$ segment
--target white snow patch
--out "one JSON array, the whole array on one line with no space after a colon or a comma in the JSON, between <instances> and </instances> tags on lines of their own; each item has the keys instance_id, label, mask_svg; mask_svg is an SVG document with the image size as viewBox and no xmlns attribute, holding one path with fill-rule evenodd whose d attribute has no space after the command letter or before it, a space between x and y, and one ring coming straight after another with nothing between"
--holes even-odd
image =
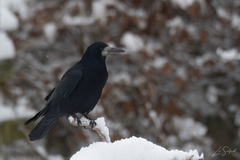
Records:
<instances>
[{"instance_id":1,"label":"white snow patch","mask_svg":"<svg viewBox=\"0 0 240 160\"><path fill-rule=\"evenodd\" d=\"M121 39L121 43L127 48L125 49L129 51L127 52L136 52L143 49L144 47L144 42L142 38L137 35L134 34L130 32L126 32L122 37Z\"/></svg>"},{"instance_id":2,"label":"white snow patch","mask_svg":"<svg viewBox=\"0 0 240 160\"><path fill-rule=\"evenodd\" d=\"M219 55L223 61L227 61L238 60L240 59L240 55L237 49L235 48L228 50L224 50L220 48L217 48L216 52L218 56Z\"/></svg>"},{"instance_id":3,"label":"white snow patch","mask_svg":"<svg viewBox=\"0 0 240 160\"><path fill-rule=\"evenodd\" d=\"M187 78L187 73L185 68L179 67L178 69L177 67L176 74L176 75L180 77L181 79L186 80L187 80L188 76Z\"/></svg>"},{"instance_id":4,"label":"white snow patch","mask_svg":"<svg viewBox=\"0 0 240 160\"><path fill-rule=\"evenodd\" d=\"M222 18L229 20L231 17L230 13L228 12L223 8L219 7L220 8L217 8L216 12L217 10L217 15Z\"/></svg>"},{"instance_id":5,"label":"white snow patch","mask_svg":"<svg viewBox=\"0 0 240 160\"><path fill-rule=\"evenodd\" d=\"M185 26L183 20L180 16L177 16L171 19L166 22L166 26L172 28L178 27L183 28Z\"/></svg>"},{"instance_id":6,"label":"white snow patch","mask_svg":"<svg viewBox=\"0 0 240 160\"><path fill-rule=\"evenodd\" d=\"M146 45L145 43L146 53L150 56L154 56L155 52L156 54L158 49L159 50L163 48L163 46L161 42L152 40L148 40L147 43Z\"/></svg>"},{"instance_id":7,"label":"white snow patch","mask_svg":"<svg viewBox=\"0 0 240 160\"><path fill-rule=\"evenodd\" d=\"M100 131L106 138L107 142L111 142L109 134L109 130L107 126L106 125L105 118L103 117L99 117L101 118L97 118L95 121L97 124L95 127L100 130Z\"/></svg>"},{"instance_id":8,"label":"white snow patch","mask_svg":"<svg viewBox=\"0 0 240 160\"><path fill-rule=\"evenodd\" d=\"M198 160L203 159L203 154L199 155L197 150L190 150L189 152L185 152L177 150L173 150L169 151L162 147L152 143L143 138L132 137L130 138L125 139L118 141L113 142L115 143L108 143L100 142L92 144L88 147L83 148L71 157L70 160L78 160L82 159L95 160L146 160L184 160L192 158L191 160Z\"/></svg>"},{"instance_id":9,"label":"white snow patch","mask_svg":"<svg viewBox=\"0 0 240 160\"><path fill-rule=\"evenodd\" d=\"M238 30L240 30L240 16L237 14L233 14L232 16L232 20L231 25L232 27Z\"/></svg>"},{"instance_id":10,"label":"white snow patch","mask_svg":"<svg viewBox=\"0 0 240 160\"><path fill-rule=\"evenodd\" d=\"M156 57L149 65L157 69L160 69L165 66L165 64L169 61L165 58L163 57L158 56L160 57Z\"/></svg>"},{"instance_id":11,"label":"white snow patch","mask_svg":"<svg viewBox=\"0 0 240 160\"><path fill-rule=\"evenodd\" d=\"M169 20L166 22L166 26L170 28L170 34L173 35L176 33L177 29L178 28L183 29L185 25L183 19L179 16L175 17L174 18Z\"/></svg>"},{"instance_id":12,"label":"white snow patch","mask_svg":"<svg viewBox=\"0 0 240 160\"><path fill-rule=\"evenodd\" d=\"M31 109L27 108L27 100L24 98L19 98L18 102L17 103L16 107L13 107L9 105L4 104L3 101L2 97L0 97L0 122L11 120L19 119L24 118L28 118L32 116L36 113L36 111Z\"/></svg>"},{"instance_id":13,"label":"white snow patch","mask_svg":"<svg viewBox=\"0 0 240 160\"><path fill-rule=\"evenodd\" d=\"M4 30L5 31L12 31L17 29L19 25L18 19L16 15L13 13L17 13L20 17L20 18L24 20L27 19L28 15L28 8L27 8L25 0L1 0L0 3L0 29Z\"/></svg>"},{"instance_id":14,"label":"white snow patch","mask_svg":"<svg viewBox=\"0 0 240 160\"><path fill-rule=\"evenodd\" d=\"M57 28L55 24L50 22L50 23L45 24L44 29L44 34L46 38L50 41L53 41L55 39L57 31Z\"/></svg>"},{"instance_id":15,"label":"white snow patch","mask_svg":"<svg viewBox=\"0 0 240 160\"><path fill-rule=\"evenodd\" d=\"M5 7L8 8L12 11L16 13L20 16L20 18L24 20L28 18L28 8L26 2L28 0L1 0L0 4Z\"/></svg>"},{"instance_id":16,"label":"white snow patch","mask_svg":"<svg viewBox=\"0 0 240 160\"><path fill-rule=\"evenodd\" d=\"M127 12L128 15L134 17L138 18L137 19L138 27L141 29L145 29L147 27L146 18L148 17L146 12L142 9L136 9L138 10L134 9L129 9Z\"/></svg>"},{"instance_id":17,"label":"white snow patch","mask_svg":"<svg viewBox=\"0 0 240 160\"><path fill-rule=\"evenodd\" d=\"M202 0L171 0L173 4L177 5L181 8L183 9L187 9L189 7L196 1L197 1L201 3L204 1Z\"/></svg>"},{"instance_id":18,"label":"white snow patch","mask_svg":"<svg viewBox=\"0 0 240 160\"><path fill-rule=\"evenodd\" d=\"M72 26L77 25L84 25L82 26L86 25L90 25L94 23L95 21L96 20L92 17L81 16L77 16L73 17L69 15L65 15L63 18L63 22L68 25L74 25Z\"/></svg>"},{"instance_id":19,"label":"white snow patch","mask_svg":"<svg viewBox=\"0 0 240 160\"><path fill-rule=\"evenodd\" d=\"M93 1L92 6L92 14L89 16L84 15L75 16L73 17L68 14L67 14L63 17L63 21L65 24L72 25L90 25L97 21L95 20L99 20L105 24L107 16L112 14L112 12L107 12L106 7L106 6L110 4L115 5L116 2L115 2L111 0L100 0L96 1ZM83 9L83 6L82 7Z\"/></svg>"},{"instance_id":20,"label":"white snow patch","mask_svg":"<svg viewBox=\"0 0 240 160\"><path fill-rule=\"evenodd\" d=\"M106 15L106 3L103 1L93 1L92 8L93 12L92 17L93 15L96 19L100 19L104 21L105 21Z\"/></svg>"},{"instance_id":21,"label":"white snow patch","mask_svg":"<svg viewBox=\"0 0 240 160\"><path fill-rule=\"evenodd\" d=\"M155 126L157 130L161 128L162 128L162 122L164 122L164 121L166 118L167 117L163 114L158 115L156 111L154 110L150 110L149 112L149 116L154 123Z\"/></svg>"},{"instance_id":22,"label":"white snow patch","mask_svg":"<svg viewBox=\"0 0 240 160\"><path fill-rule=\"evenodd\" d=\"M191 118L186 118L174 117L173 119L174 125L178 132L180 139L184 141L187 140L189 140L193 138L200 138L204 136L207 132L207 128L202 124L198 122L196 122Z\"/></svg>"},{"instance_id":23,"label":"white snow patch","mask_svg":"<svg viewBox=\"0 0 240 160\"><path fill-rule=\"evenodd\" d=\"M3 5L1 6L0 4L0 29L6 31L12 31L17 29L19 25L17 17L6 7Z\"/></svg>"},{"instance_id":24,"label":"white snow patch","mask_svg":"<svg viewBox=\"0 0 240 160\"><path fill-rule=\"evenodd\" d=\"M217 102L218 98L218 89L214 86L209 86L207 90L207 96L206 97L211 104L213 104Z\"/></svg>"},{"instance_id":25,"label":"white snow patch","mask_svg":"<svg viewBox=\"0 0 240 160\"><path fill-rule=\"evenodd\" d=\"M199 57L197 57L194 63L195 64L200 67L202 67L206 61L213 59L213 58L212 54L208 53L204 54L203 56Z\"/></svg>"},{"instance_id":26,"label":"white snow patch","mask_svg":"<svg viewBox=\"0 0 240 160\"><path fill-rule=\"evenodd\" d=\"M111 83L115 83L119 84L123 83L129 85L131 84L131 77L127 72L123 72L121 73L116 74L111 78L110 82L111 80Z\"/></svg>"},{"instance_id":27,"label":"white snow patch","mask_svg":"<svg viewBox=\"0 0 240 160\"><path fill-rule=\"evenodd\" d=\"M2 32L0 32L0 45L1 43L0 48L0 60L13 58L15 55L15 50L14 45L12 41L7 35L6 33Z\"/></svg>"}]
</instances>

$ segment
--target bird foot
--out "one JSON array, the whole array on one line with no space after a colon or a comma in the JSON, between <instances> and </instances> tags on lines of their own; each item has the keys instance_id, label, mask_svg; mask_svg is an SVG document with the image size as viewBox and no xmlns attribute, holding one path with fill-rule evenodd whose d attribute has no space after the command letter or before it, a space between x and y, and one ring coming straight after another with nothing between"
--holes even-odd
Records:
<instances>
[{"instance_id":1,"label":"bird foot","mask_svg":"<svg viewBox=\"0 0 240 160\"><path fill-rule=\"evenodd\" d=\"M90 120L90 124L89 122L91 129L92 130L97 124L94 120Z\"/></svg>"},{"instance_id":2,"label":"bird foot","mask_svg":"<svg viewBox=\"0 0 240 160\"><path fill-rule=\"evenodd\" d=\"M81 121L77 115L75 114L73 114L69 116L72 116L74 118L74 122L78 122L76 123L79 127L81 125Z\"/></svg>"},{"instance_id":3,"label":"bird foot","mask_svg":"<svg viewBox=\"0 0 240 160\"><path fill-rule=\"evenodd\" d=\"M89 125L88 127L84 126L84 129L89 129L93 130L93 129L97 124L94 120L90 120Z\"/></svg>"}]
</instances>

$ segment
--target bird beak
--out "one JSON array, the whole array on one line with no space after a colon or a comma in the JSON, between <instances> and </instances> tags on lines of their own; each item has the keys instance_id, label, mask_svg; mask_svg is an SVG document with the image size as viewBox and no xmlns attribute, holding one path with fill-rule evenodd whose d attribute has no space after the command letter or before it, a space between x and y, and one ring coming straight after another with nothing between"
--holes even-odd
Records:
<instances>
[{"instance_id":1,"label":"bird beak","mask_svg":"<svg viewBox=\"0 0 240 160\"><path fill-rule=\"evenodd\" d=\"M125 52L123 49L112 47L107 46L107 47L104 48L102 52L102 55L105 56L109 55L110 54L117 54Z\"/></svg>"}]
</instances>

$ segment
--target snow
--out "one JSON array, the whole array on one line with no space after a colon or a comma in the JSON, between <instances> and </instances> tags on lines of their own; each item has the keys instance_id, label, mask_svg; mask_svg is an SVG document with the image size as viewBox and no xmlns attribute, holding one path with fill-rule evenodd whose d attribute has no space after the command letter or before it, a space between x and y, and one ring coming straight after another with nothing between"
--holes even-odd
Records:
<instances>
[{"instance_id":1,"label":"snow","mask_svg":"<svg viewBox=\"0 0 240 160\"><path fill-rule=\"evenodd\" d=\"M169 61L165 58L163 57L158 56L160 57L156 57L150 64L151 66L157 69L160 69L165 66L165 64Z\"/></svg>"},{"instance_id":2,"label":"snow","mask_svg":"<svg viewBox=\"0 0 240 160\"><path fill-rule=\"evenodd\" d=\"M202 67L204 64L206 62L213 59L214 58L212 54L208 53L206 53L202 56L200 56L196 58L194 64L200 67Z\"/></svg>"},{"instance_id":3,"label":"snow","mask_svg":"<svg viewBox=\"0 0 240 160\"><path fill-rule=\"evenodd\" d=\"M25 0L1 0L0 3L0 29L6 31L12 31L17 29L19 25L18 19L16 15L13 13L17 13L20 17L20 18L24 20L28 18L27 10L28 12Z\"/></svg>"},{"instance_id":4,"label":"snow","mask_svg":"<svg viewBox=\"0 0 240 160\"><path fill-rule=\"evenodd\" d=\"M97 128L106 138L107 142L111 142L109 134L109 130L107 126L106 125L105 118L103 117L99 117L101 118L97 118L95 121L97 125L94 127Z\"/></svg>"},{"instance_id":5,"label":"snow","mask_svg":"<svg viewBox=\"0 0 240 160\"><path fill-rule=\"evenodd\" d=\"M142 38L141 37L130 32L126 32L122 37L121 39L121 43L125 46L127 51L130 52L136 52L144 48L144 42Z\"/></svg>"},{"instance_id":6,"label":"snow","mask_svg":"<svg viewBox=\"0 0 240 160\"><path fill-rule=\"evenodd\" d=\"M222 18L229 20L231 16L230 15L224 8L218 7L220 8L217 8L216 12L217 10L217 15Z\"/></svg>"},{"instance_id":7,"label":"snow","mask_svg":"<svg viewBox=\"0 0 240 160\"><path fill-rule=\"evenodd\" d=\"M110 80L111 83L116 84L120 84L124 83L125 84L130 85L132 80L131 79L131 75L130 77L129 73L125 72L121 72L119 73L118 73L113 76L112 77Z\"/></svg>"},{"instance_id":8,"label":"snow","mask_svg":"<svg viewBox=\"0 0 240 160\"><path fill-rule=\"evenodd\" d=\"M75 16L73 17L69 15L65 15L63 18L63 22L68 25L89 25L94 23L95 21L95 19L91 17L79 16Z\"/></svg>"},{"instance_id":9,"label":"snow","mask_svg":"<svg viewBox=\"0 0 240 160\"><path fill-rule=\"evenodd\" d=\"M207 90L207 96L206 97L211 104L214 104L218 102L218 89L214 86L209 86Z\"/></svg>"},{"instance_id":10,"label":"snow","mask_svg":"<svg viewBox=\"0 0 240 160\"><path fill-rule=\"evenodd\" d=\"M28 108L26 99L20 97L15 108L12 107L14 106L8 105L3 103L3 100L1 96L0 98L0 122L16 119L28 118L36 114L36 111Z\"/></svg>"},{"instance_id":11,"label":"snow","mask_svg":"<svg viewBox=\"0 0 240 160\"><path fill-rule=\"evenodd\" d=\"M3 1L1 0L1 5L6 8L8 8L12 11L16 13L20 16L20 18L24 20L28 18L28 8L26 4L26 1L28 0L3 0Z\"/></svg>"},{"instance_id":12,"label":"snow","mask_svg":"<svg viewBox=\"0 0 240 160\"><path fill-rule=\"evenodd\" d=\"M199 138L204 136L207 132L207 128L202 124L198 122L196 122L191 118L186 118L174 117L173 119L174 125L176 129L178 132L180 139L184 141L187 140L191 140L193 138Z\"/></svg>"},{"instance_id":13,"label":"snow","mask_svg":"<svg viewBox=\"0 0 240 160\"><path fill-rule=\"evenodd\" d=\"M99 135L100 135L103 140L103 137L106 142L111 142L109 134L109 130L107 126L106 127L105 119L104 117L100 117L95 120L96 124L95 128L94 126L93 129L93 130L97 131ZM83 115L80 119L81 124L79 125L81 126L85 126L89 128L90 120L86 118ZM68 120L73 126L74 123L74 126L78 126L77 123L76 119L73 118L75 117L70 116L69 115Z\"/></svg>"},{"instance_id":14,"label":"snow","mask_svg":"<svg viewBox=\"0 0 240 160\"><path fill-rule=\"evenodd\" d=\"M219 55L223 61L229 61L236 60L240 59L240 55L237 49L235 48L227 50L223 50L222 48L217 48L216 52L218 56Z\"/></svg>"},{"instance_id":15,"label":"snow","mask_svg":"<svg viewBox=\"0 0 240 160\"><path fill-rule=\"evenodd\" d=\"M78 160L82 159L95 160L147 160L188 160L186 159L196 160L203 159L203 154L199 155L197 150L190 150L189 152L185 152L177 150L173 150L169 151L162 147L152 143L143 138L131 137L132 138L123 139L119 141L115 141L114 143L106 143L102 142L94 143L92 144L88 147L83 148L71 157L70 160Z\"/></svg>"},{"instance_id":16,"label":"snow","mask_svg":"<svg viewBox=\"0 0 240 160\"><path fill-rule=\"evenodd\" d=\"M240 16L237 14L233 14L232 16L232 20L231 25L232 27L238 30L240 30Z\"/></svg>"},{"instance_id":17,"label":"snow","mask_svg":"<svg viewBox=\"0 0 240 160\"><path fill-rule=\"evenodd\" d=\"M170 28L170 34L172 35L176 33L176 28L184 28L184 26L185 26L183 21L181 17L179 16L175 17L174 18L169 20L166 22L166 26Z\"/></svg>"},{"instance_id":18,"label":"snow","mask_svg":"<svg viewBox=\"0 0 240 160\"><path fill-rule=\"evenodd\" d=\"M15 50L14 45L12 41L7 35L5 32L6 31L12 31L17 30L17 29L19 26L19 22L17 17L14 13L14 12L18 14L21 17L19 18L26 19L27 17L27 8L24 0L6 0L2 1L2 0L0 2L0 46L0 60L2 59L6 59L13 58L15 55Z\"/></svg>"},{"instance_id":19,"label":"snow","mask_svg":"<svg viewBox=\"0 0 240 160\"><path fill-rule=\"evenodd\" d=\"M176 28L183 28L184 27L184 23L181 17L177 16L179 17L172 18L174 19L169 20L166 22L166 26L170 28L170 34L173 35L176 33Z\"/></svg>"},{"instance_id":20,"label":"snow","mask_svg":"<svg viewBox=\"0 0 240 160\"><path fill-rule=\"evenodd\" d=\"M53 23L47 23L44 27L44 34L46 38L50 41L53 41L55 39L57 31L56 25Z\"/></svg>"},{"instance_id":21,"label":"snow","mask_svg":"<svg viewBox=\"0 0 240 160\"><path fill-rule=\"evenodd\" d=\"M113 1L109 0L101 0L97 1L93 1L92 6L92 14L89 16L81 15L72 17L72 16L66 14L63 18L63 22L68 25L78 25L85 26L93 24L96 20L100 20L101 22L105 22L108 14L106 11L106 6L109 4L114 4ZM82 5L81 7L83 7Z\"/></svg>"},{"instance_id":22,"label":"snow","mask_svg":"<svg viewBox=\"0 0 240 160\"><path fill-rule=\"evenodd\" d=\"M186 80L188 79L186 78L188 78L186 69L181 67L178 67L176 70L176 75L180 77L181 79Z\"/></svg>"},{"instance_id":23,"label":"snow","mask_svg":"<svg viewBox=\"0 0 240 160\"><path fill-rule=\"evenodd\" d=\"M10 31L16 30L17 29L19 25L17 17L12 13L9 9L2 5L2 7L0 4L0 26L1 30Z\"/></svg>"},{"instance_id":24,"label":"snow","mask_svg":"<svg viewBox=\"0 0 240 160\"><path fill-rule=\"evenodd\" d=\"M12 41L5 32L1 32L0 30L0 45L1 43L0 48L0 60L13 58L15 55L15 50L14 45Z\"/></svg>"},{"instance_id":25,"label":"snow","mask_svg":"<svg viewBox=\"0 0 240 160\"><path fill-rule=\"evenodd\" d=\"M184 9L187 9L189 7L196 1L200 2L200 3L204 0L171 0L173 4L174 3L176 6L177 4L180 8Z\"/></svg>"}]
</instances>

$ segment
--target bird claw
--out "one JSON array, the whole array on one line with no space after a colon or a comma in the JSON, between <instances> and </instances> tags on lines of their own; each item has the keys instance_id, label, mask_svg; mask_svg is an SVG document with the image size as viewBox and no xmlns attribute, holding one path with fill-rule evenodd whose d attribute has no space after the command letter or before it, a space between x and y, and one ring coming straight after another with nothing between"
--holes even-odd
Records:
<instances>
[{"instance_id":1,"label":"bird claw","mask_svg":"<svg viewBox=\"0 0 240 160\"><path fill-rule=\"evenodd\" d=\"M90 124L89 122L91 129L92 130L97 124L94 120L90 120Z\"/></svg>"},{"instance_id":2,"label":"bird claw","mask_svg":"<svg viewBox=\"0 0 240 160\"><path fill-rule=\"evenodd\" d=\"M79 118L76 114L74 114L70 115L74 118L74 122L77 122L77 125L80 126L82 124L80 119Z\"/></svg>"}]
</instances>

